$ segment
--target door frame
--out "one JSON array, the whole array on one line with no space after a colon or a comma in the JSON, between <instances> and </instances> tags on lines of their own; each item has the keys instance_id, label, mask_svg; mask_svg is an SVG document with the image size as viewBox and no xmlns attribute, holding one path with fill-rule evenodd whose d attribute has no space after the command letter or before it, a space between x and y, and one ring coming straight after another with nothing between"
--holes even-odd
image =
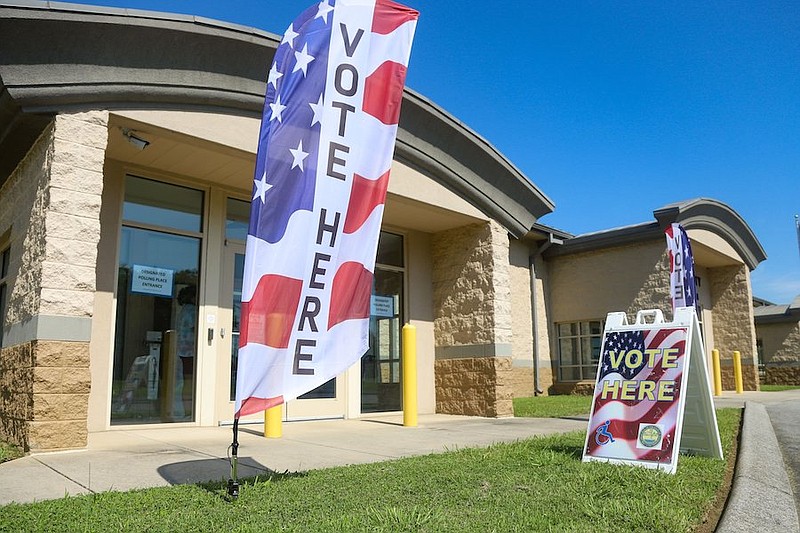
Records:
<instances>
[{"instance_id":1,"label":"door frame","mask_svg":"<svg viewBox=\"0 0 800 533\"><path fill-rule=\"evenodd\" d=\"M219 303L216 315L212 321L206 316L207 326L214 329L216 339L213 356L216 361L215 369L214 386L216 392L213 411L215 424L227 424L233 420L234 401L230 400L230 393L232 342L234 333L233 324L234 271L236 255L245 253L245 243L225 240L222 247L219 287ZM286 421L342 418L354 416L348 409L348 393L351 388L347 374L354 371L350 369L336 377L336 394L335 398L313 399L297 399L284 403L282 409L282 419ZM263 415L258 413L241 418L243 422L258 422L263 420ZM358 375L358 368L354 373Z\"/></svg>"}]
</instances>

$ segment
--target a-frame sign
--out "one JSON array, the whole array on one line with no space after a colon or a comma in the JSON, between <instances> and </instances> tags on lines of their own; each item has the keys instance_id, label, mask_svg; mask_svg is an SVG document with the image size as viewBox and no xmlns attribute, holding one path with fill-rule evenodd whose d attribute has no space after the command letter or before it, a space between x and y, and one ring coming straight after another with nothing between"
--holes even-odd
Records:
<instances>
[{"instance_id":1,"label":"a-frame sign","mask_svg":"<svg viewBox=\"0 0 800 533\"><path fill-rule=\"evenodd\" d=\"M677 467L678 451L717 458L723 457L699 324L693 307L676 308L674 322L666 323L660 310L645 310L638 313L634 324L628 324L626 314L621 312L608 314L603 336L596 383L582 461L598 461L642 466L674 473Z\"/></svg>"}]
</instances>

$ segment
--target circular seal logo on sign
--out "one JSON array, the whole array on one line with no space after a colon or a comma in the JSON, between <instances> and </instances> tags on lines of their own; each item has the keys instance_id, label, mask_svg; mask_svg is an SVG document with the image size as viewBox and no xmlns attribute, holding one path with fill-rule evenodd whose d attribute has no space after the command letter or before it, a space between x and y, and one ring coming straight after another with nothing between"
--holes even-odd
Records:
<instances>
[{"instance_id":1,"label":"circular seal logo on sign","mask_svg":"<svg viewBox=\"0 0 800 533\"><path fill-rule=\"evenodd\" d=\"M641 431L639 436L639 440L642 445L649 448L656 446L660 442L662 435L662 431L658 426L654 425L646 425Z\"/></svg>"}]
</instances>

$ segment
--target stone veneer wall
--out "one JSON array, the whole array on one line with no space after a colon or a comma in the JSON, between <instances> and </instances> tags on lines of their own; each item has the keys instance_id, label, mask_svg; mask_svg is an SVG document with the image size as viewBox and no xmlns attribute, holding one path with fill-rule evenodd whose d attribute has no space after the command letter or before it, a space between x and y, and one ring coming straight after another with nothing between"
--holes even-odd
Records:
<instances>
[{"instance_id":1,"label":"stone veneer wall","mask_svg":"<svg viewBox=\"0 0 800 533\"><path fill-rule=\"evenodd\" d=\"M756 324L757 337L762 340L765 369L765 376L764 383L780 385L800 385L800 322L787 321L775 323Z\"/></svg>"},{"instance_id":2,"label":"stone veneer wall","mask_svg":"<svg viewBox=\"0 0 800 533\"><path fill-rule=\"evenodd\" d=\"M0 382L0 435L11 442L35 451L82 447L86 444L89 379L89 337L95 290L95 267L100 230L99 215L103 182L103 166L107 141L108 112L101 111L59 115L37 141L0 190L0 236L10 230L11 260L7 312L3 326L6 333L0 358L3 376Z\"/></svg>"},{"instance_id":3,"label":"stone veneer wall","mask_svg":"<svg viewBox=\"0 0 800 533\"><path fill-rule=\"evenodd\" d=\"M672 320L672 302L670 294L670 265L668 252L665 249L661 256L660 260L656 262L654 266L640 287L634 299L626 310L630 322L632 323L635 319L637 312L641 310L658 309L662 311L666 320Z\"/></svg>"},{"instance_id":4,"label":"stone veneer wall","mask_svg":"<svg viewBox=\"0 0 800 533\"><path fill-rule=\"evenodd\" d=\"M512 327L508 260L509 256L509 238L505 230L493 220L484 224L470 225L434 234L432 241L435 352L436 412L485 416L513 416L511 368L511 335Z\"/></svg>"},{"instance_id":5,"label":"stone veneer wall","mask_svg":"<svg viewBox=\"0 0 800 533\"><path fill-rule=\"evenodd\" d=\"M749 271L746 265L739 265L713 268L708 269L711 286L714 343L720 354L722 385L724 390L735 390L734 384L732 360L734 351L739 351L741 355L743 385L745 390L758 390L759 384L756 349L756 339L752 305L752 295L749 279Z\"/></svg>"}]
</instances>

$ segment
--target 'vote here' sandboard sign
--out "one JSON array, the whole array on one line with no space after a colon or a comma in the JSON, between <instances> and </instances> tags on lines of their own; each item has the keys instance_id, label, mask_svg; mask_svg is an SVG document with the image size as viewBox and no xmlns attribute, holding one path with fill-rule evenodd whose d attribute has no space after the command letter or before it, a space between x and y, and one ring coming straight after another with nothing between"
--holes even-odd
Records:
<instances>
[{"instance_id":1,"label":"'vote here' sandboard sign","mask_svg":"<svg viewBox=\"0 0 800 533\"><path fill-rule=\"evenodd\" d=\"M675 473L679 451L718 458L723 458L698 320L693 307L676 308L674 322L666 323L660 310L639 311L635 324L628 325L626 313L610 313L607 318L602 342L596 383L582 461L600 461L656 468L671 473Z\"/></svg>"}]
</instances>

